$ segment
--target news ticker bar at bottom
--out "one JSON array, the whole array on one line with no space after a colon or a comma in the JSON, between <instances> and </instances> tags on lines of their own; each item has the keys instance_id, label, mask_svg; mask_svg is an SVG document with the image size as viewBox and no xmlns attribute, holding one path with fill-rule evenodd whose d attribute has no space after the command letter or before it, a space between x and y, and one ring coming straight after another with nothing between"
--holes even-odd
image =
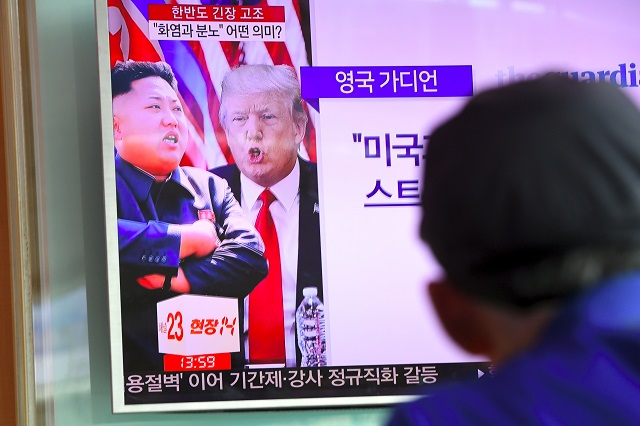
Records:
<instances>
[{"instance_id":1,"label":"news ticker bar at bottom","mask_svg":"<svg viewBox=\"0 0 640 426\"><path fill-rule=\"evenodd\" d=\"M462 380L487 379L492 374L492 365L488 363L445 363L441 364L420 364L318 367L292 368L194 371L188 372L140 372L125 374L125 405L188 402L259 400L264 399L270 400L300 398L347 397L417 395L428 391L429 386Z\"/></svg>"}]
</instances>

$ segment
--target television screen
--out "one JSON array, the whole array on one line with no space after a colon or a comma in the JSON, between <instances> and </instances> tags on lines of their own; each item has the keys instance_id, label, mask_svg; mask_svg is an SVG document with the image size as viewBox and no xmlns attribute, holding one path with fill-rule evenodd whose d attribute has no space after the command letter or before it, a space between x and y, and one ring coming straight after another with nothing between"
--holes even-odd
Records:
<instances>
[{"instance_id":1,"label":"television screen","mask_svg":"<svg viewBox=\"0 0 640 426\"><path fill-rule=\"evenodd\" d=\"M476 92L557 71L586 84L602 80L622 88L635 102L640 102L637 18L640 4L621 0L601 2L534 0L411 0L398 3L376 0L185 1L135 0L96 0L100 61L109 279L113 412L216 410L391 404L429 391L429 387L459 379L488 380L492 366L484 359L464 353L446 337L425 294L426 283L442 274L436 261L419 237L421 172L432 130Z\"/></svg>"}]
</instances>

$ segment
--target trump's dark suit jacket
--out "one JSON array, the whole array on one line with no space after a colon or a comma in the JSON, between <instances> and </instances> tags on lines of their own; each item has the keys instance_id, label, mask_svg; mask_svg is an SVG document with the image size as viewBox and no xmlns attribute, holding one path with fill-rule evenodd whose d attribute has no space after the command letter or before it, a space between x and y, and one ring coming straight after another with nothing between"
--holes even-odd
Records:
<instances>
[{"instance_id":1,"label":"trump's dark suit jacket","mask_svg":"<svg viewBox=\"0 0 640 426\"><path fill-rule=\"evenodd\" d=\"M302 288L310 286L318 287L318 296L324 303L323 294L321 259L318 190L317 165L299 158L300 172L300 184L299 188L300 194L299 223L298 257L296 307L303 301ZM240 172L235 164L214 168L211 172L227 180L228 184L236 199L241 203L241 191ZM300 353L297 349L297 364L300 365Z\"/></svg>"}]
</instances>

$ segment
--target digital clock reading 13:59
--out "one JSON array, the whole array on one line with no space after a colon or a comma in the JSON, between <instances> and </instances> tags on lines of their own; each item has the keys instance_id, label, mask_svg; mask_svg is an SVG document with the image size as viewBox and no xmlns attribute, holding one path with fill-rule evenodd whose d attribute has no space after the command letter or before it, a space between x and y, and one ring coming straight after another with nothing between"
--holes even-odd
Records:
<instances>
[{"instance_id":1,"label":"digital clock reading 13:59","mask_svg":"<svg viewBox=\"0 0 640 426\"><path fill-rule=\"evenodd\" d=\"M227 370L231 368L230 358L231 358L229 353L224 353L220 354L213 354L191 355L186 356L180 355L166 354L164 357L164 371L183 371L206 370Z\"/></svg>"}]
</instances>

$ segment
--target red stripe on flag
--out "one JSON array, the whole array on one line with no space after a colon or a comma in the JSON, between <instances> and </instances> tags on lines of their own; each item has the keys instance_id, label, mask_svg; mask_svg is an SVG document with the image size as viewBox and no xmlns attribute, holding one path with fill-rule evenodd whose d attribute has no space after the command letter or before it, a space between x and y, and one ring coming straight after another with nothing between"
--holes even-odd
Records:
<instances>
[{"instance_id":1,"label":"red stripe on flag","mask_svg":"<svg viewBox=\"0 0 640 426\"><path fill-rule=\"evenodd\" d=\"M122 27L114 34L109 34L110 58L110 65L112 69L118 61L124 61L124 55L122 51L121 47Z\"/></svg>"},{"instance_id":2,"label":"red stripe on flag","mask_svg":"<svg viewBox=\"0 0 640 426\"><path fill-rule=\"evenodd\" d=\"M220 46L226 58L230 68L234 68L240 65L244 60L244 53L241 47L240 42L221 41Z\"/></svg>"},{"instance_id":3,"label":"red stripe on flag","mask_svg":"<svg viewBox=\"0 0 640 426\"><path fill-rule=\"evenodd\" d=\"M293 66L292 60L290 56L287 48L285 43L281 42L264 42L266 48L274 64L283 64Z\"/></svg>"},{"instance_id":4,"label":"red stripe on flag","mask_svg":"<svg viewBox=\"0 0 640 426\"><path fill-rule=\"evenodd\" d=\"M218 115L220 107L219 97L212 83L212 79L209 73L206 59L200 43L195 41L189 42L189 46L192 48L195 57L200 65L200 68L203 74L207 90L207 96L210 118L212 122L217 141L224 156L228 164L229 163L233 163L233 157L230 150L225 133L221 126Z\"/></svg>"},{"instance_id":5,"label":"red stripe on flag","mask_svg":"<svg viewBox=\"0 0 640 426\"><path fill-rule=\"evenodd\" d=\"M202 168L207 168L207 162L201 151L201 148L198 143L193 137L190 131L189 133L189 138L186 151L180 162L180 166L192 166ZM182 103L187 120L192 124L195 131L200 137L201 140L204 140L204 131L197 125L199 125L194 118L191 110L185 101L182 93L178 93ZM197 111L201 113L199 108L196 103L195 107Z\"/></svg>"},{"instance_id":6,"label":"red stripe on flag","mask_svg":"<svg viewBox=\"0 0 640 426\"><path fill-rule=\"evenodd\" d=\"M191 166L205 169L209 168L207 166L206 160L202 154L199 145L189 132L189 138L186 150L180 162L180 166Z\"/></svg>"},{"instance_id":7,"label":"red stripe on flag","mask_svg":"<svg viewBox=\"0 0 640 426\"><path fill-rule=\"evenodd\" d=\"M150 41L147 35L137 24L131 17L122 3L122 0L108 0L108 6L117 8L120 12L129 34L129 55L124 60L130 59L138 61L149 61L156 62L161 61L161 58L156 50L155 46Z\"/></svg>"},{"instance_id":8,"label":"red stripe on flag","mask_svg":"<svg viewBox=\"0 0 640 426\"><path fill-rule=\"evenodd\" d=\"M205 140L204 131L204 119L202 111L197 101L191 92L184 83L179 86L179 94L183 106L185 110L185 114L195 129L201 139Z\"/></svg>"},{"instance_id":9,"label":"red stripe on flag","mask_svg":"<svg viewBox=\"0 0 640 426\"><path fill-rule=\"evenodd\" d=\"M293 6L296 12L297 17L299 22L302 22L300 9L299 0L292 0Z\"/></svg>"}]
</instances>

